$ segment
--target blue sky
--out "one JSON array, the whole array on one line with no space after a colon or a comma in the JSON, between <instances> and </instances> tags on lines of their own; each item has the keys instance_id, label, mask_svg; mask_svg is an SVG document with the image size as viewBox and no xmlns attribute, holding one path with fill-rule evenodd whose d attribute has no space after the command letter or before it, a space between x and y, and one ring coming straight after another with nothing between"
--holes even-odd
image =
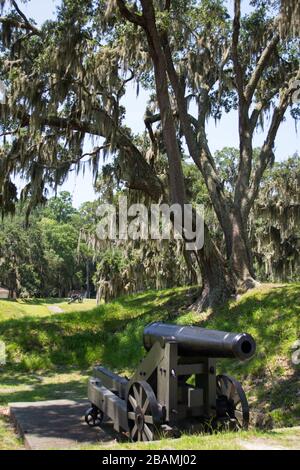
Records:
<instances>
[{"instance_id":1,"label":"blue sky","mask_svg":"<svg viewBox=\"0 0 300 470\"><path fill-rule=\"evenodd\" d=\"M221 121L216 124L212 118L207 125L207 132L211 150L214 152L221 149L226 146L238 147L238 128L237 113L232 112L223 117ZM136 90L134 86L130 85L123 100L123 105L127 108L126 119L127 125L133 129L135 133L144 131L143 117L148 96L146 92L141 89L138 98L136 95ZM277 136L275 150L276 159L281 160L293 155L299 148L299 138L296 132L294 122L287 112L285 123L283 122ZM77 207L84 202L95 198L95 195L92 184L92 177L88 169L84 176L81 174L76 176L74 171L70 176L68 180L61 189L70 191L73 195L74 203ZM55 14L56 5L60 4L60 0L30 0L27 4L20 5L27 16L33 18L39 25L47 19L51 19ZM258 130L254 142L255 146L261 146L264 139L264 133ZM249 2L244 0L243 5L245 10L249 9ZM232 9L233 0L229 0L229 4Z\"/></svg>"}]
</instances>

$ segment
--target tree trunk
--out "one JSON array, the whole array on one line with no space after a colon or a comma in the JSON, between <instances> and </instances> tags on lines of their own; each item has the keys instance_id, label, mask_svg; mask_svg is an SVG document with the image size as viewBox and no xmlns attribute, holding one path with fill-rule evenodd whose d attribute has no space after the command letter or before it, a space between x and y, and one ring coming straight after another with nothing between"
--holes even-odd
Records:
<instances>
[{"instance_id":1,"label":"tree trunk","mask_svg":"<svg viewBox=\"0 0 300 470\"><path fill-rule=\"evenodd\" d=\"M174 121L168 88L168 84L164 56L160 48L159 44L155 38L155 31L148 32L148 40L150 47L151 54L154 66L156 86L158 102L160 110L162 122L162 129L169 165L169 179L170 195L172 204L178 204L182 206L186 203L186 198L184 180L181 159L181 155L177 140L176 129Z\"/></svg>"},{"instance_id":2,"label":"tree trunk","mask_svg":"<svg viewBox=\"0 0 300 470\"><path fill-rule=\"evenodd\" d=\"M188 273L188 283L192 285L196 285L200 281L199 277L200 279L199 271L197 270L192 258L191 253L191 252L184 249L183 254L185 261Z\"/></svg>"},{"instance_id":3,"label":"tree trunk","mask_svg":"<svg viewBox=\"0 0 300 470\"><path fill-rule=\"evenodd\" d=\"M237 287L244 289L254 288L256 284L251 251L249 244L247 229L246 224L243 219L239 210L234 207L231 212L231 233L224 233L225 237L231 240L231 254L229 259L232 270L236 278Z\"/></svg>"},{"instance_id":4,"label":"tree trunk","mask_svg":"<svg viewBox=\"0 0 300 470\"><path fill-rule=\"evenodd\" d=\"M203 289L200 297L191 308L199 312L209 308L215 309L218 306L225 303L230 298L234 296L236 292L235 285L235 281L234 277L229 269L227 264L223 257L211 239L209 231L205 224L205 243L203 249L196 254L203 281Z\"/></svg>"},{"instance_id":5,"label":"tree trunk","mask_svg":"<svg viewBox=\"0 0 300 470\"><path fill-rule=\"evenodd\" d=\"M89 299L91 294L90 293L90 264L88 259L86 262L86 295L87 299Z\"/></svg>"}]
</instances>

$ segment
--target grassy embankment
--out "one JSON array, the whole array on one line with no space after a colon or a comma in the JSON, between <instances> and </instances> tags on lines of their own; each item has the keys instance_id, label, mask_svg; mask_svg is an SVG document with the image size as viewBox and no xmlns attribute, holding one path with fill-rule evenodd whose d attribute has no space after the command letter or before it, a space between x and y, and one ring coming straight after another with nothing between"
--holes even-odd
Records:
<instances>
[{"instance_id":1,"label":"grassy embankment","mask_svg":"<svg viewBox=\"0 0 300 470\"><path fill-rule=\"evenodd\" d=\"M256 357L244 365L237 361L225 360L219 362L219 370L230 374L241 380L246 389L252 406L269 414L277 427L300 425L299 380L299 366L293 366L291 359L293 342L300 338L300 283L282 286L263 286L229 303L218 311L199 315L187 311L186 307L190 301L190 289L181 288L158 292L150 291L145 293L119 299L112 303L95 308L93 300L80 305L68 305L61 301L42 301L16 302L0 301L0 340L5 341L7 353L7 364L0 372L0 407L6 408L8 402L27 401L72 397L81 398L86 395L86 381L93 365L99 362L118 372L129 375L143 355L142 332L145 325L154 320L199 325L210 328L232 331L247 331L256 338L258 347ZM20 444L7 432L7 424L4 418L0 422L0 440L7 449ZM176 442L176 447L182 445L184 449L194 437L187 436ZM48 306L58 306L65 312L57 314L49 311Z\"/></svg>"}]
</instances>

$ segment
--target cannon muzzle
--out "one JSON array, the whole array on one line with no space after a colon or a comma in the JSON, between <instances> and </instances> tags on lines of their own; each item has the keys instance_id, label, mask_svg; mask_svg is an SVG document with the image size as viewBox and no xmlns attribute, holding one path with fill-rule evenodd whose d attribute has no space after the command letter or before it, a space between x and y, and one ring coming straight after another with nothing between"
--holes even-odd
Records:
<instances>
[{"instance_id":1,"label":"cannon muzzle","mask_svg":"<svg viewBox=\"0 0 300 470\"><path fill-rule=\"evenodd\" d=\"M178 353L185 356L197 355L198 356L205 356L213 358L236 358L242 361L249 359L254 356L256 349L256 345L255 341L251 335L244 333L232 333L213 330L191 326L183 326L173 325L156 322L147 326L144 331L144 346L147 351L151 349L155 342L159 342L163 348L167 342L174 342L178 344Z\"/></svg>"}]
</instances>

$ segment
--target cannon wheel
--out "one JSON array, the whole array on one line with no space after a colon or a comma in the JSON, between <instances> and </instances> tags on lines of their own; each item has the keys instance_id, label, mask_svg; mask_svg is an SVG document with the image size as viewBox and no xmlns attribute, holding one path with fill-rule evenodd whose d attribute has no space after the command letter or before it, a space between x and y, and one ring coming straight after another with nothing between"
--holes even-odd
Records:
<instances>
[{"instance_id":1,"label":"cannon wheel","mask_svg":"<svg viewBox=\"0 0 300 470\"><path fill-rule=\"evenodd\" d=\"M85 422L91 427L96 427L100 426L103 420L104 416L103 412L95 406L93 406L89 409L88 409L85 415Z\"/></svg>"},{"instance_id":2,"label":"cannon wheel","mask_svg":"<svg viewBox=\"0 0 300 470\"><path fill-rule=\"evenodd\" d=\"M162 414L154 393L150 385L146 381L134 382L129 391L127 401L127 405L128 421L130 437L132 441L153 441L156 437L158 428L162 420Z\"/></svg>"},{"instance_id":3,"label":"cannon wheel","mask_svg":"<svg viewBox=\"0 0 300 470\"><path fill-rule=\"evenodd\" d=\"M238 381L231 377L226 375L218 375L216 379L217 381L217 415L221 418L229 418L236 421L235 422L240 429L248 429L249 423L249 405L244 391L241 384Z\"/></svg>"}]
</instances>

